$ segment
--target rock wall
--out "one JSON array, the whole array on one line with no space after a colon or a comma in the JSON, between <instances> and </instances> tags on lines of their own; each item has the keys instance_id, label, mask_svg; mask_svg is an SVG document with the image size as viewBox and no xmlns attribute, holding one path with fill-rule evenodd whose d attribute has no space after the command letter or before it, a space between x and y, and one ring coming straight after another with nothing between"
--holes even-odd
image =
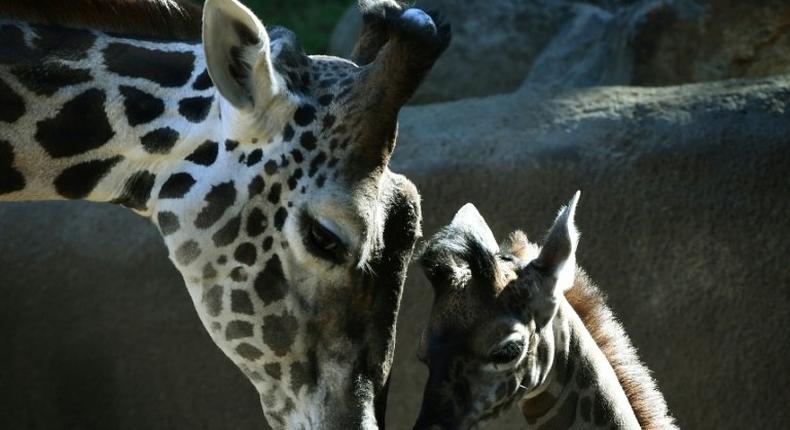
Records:
<instances>
[{"instance_id":1,"label":"rock wall","mask_svg":"<svg viewBox=\"0 0 790 430\"><path fill-rule=\"evenodd\" d=\"M605 85L661 86L735 78L761 77L790 72L790 3L783 0L764 0L753 2L733 0L505 0L417 0L416 5L425 9L441 11L453 25L453 42L412 100L416 104L452 100L511 92L521 85L559 89ZM330 43L330 51L339 55L348 55L352 49L362 21L353 6L340 21Z\"/></svg>"}]
</instances>

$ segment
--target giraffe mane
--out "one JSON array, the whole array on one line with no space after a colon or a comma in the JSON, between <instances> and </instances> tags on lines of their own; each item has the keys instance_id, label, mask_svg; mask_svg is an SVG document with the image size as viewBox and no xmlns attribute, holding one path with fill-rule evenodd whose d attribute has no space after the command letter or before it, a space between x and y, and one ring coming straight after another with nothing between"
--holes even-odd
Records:
<instances>
[{"instance_id":1,"label":"giraffe mane","mask_svg":"<svg viewBox=\"0 0 790 430\"><path fill-rule=\"evenodd\" d=\"M32 23L84 28L102 31L119 33L129 36L167 40L196 41L200 40L202 23L202 7L185 0L72 0L64 1L42 0L25 0L0 2L0 18L21 20Z\"/></svg>"},{"instance_id":2,"label":"giraffe mane","mask_svg":"<svg viewBox=\"0 0 790 430\"><path fill-rule=\"evenodd\" d=\"M576 274L573 286L565 292L565 298L576 312L614 370L641 427L646 430L673 429L678 428L669 413L666 402L649 370L638 357L636 349L622 326L606 303L605 295L589 278L585 272L579 268Z\"/></svg>"}]
</instances>

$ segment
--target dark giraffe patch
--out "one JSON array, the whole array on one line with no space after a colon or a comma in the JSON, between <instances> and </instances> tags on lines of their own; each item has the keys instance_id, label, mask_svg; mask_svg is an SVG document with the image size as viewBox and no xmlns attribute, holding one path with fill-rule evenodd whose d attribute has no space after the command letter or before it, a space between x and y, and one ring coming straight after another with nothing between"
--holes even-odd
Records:
<instances>
[{"instance_id":1,"label":"dark giraffe patch","mask_svg":"<svg viewBox=\"0 0 790 430\"><path fill-rule=\"evenodd\" d=\"M256 249L254 245L250 243L243 243L238 246L234 252L234 256L235 260L239 262L248 266L252 266L255 262L257 258L257 253Z\"/></svg>"},{"instance_id":2,"label":"dark giraffe patch","mask_svg":"<svg viewBox=\"0 0 790 430\"><path fill-rule=\"evenodd\" d=\"M26 183L22 174L13 167L14 157L13 148L9 142L0 139L0 195L17 191L24 189Z\"/></svg>"},{"instance_id":3,"label":"dark giraffe patch","mask_svg":"<svg viewBox=\"0 0 790 430\"><path fill-rule=\"evenodd\" d=\"M246 229L247 235L252 238L256 237L260 235L264 232L268 225L268 221L264 213L258 208L254 208L250 213L247 220Z\"/></svg>"},{"instance_id":4,"label":"dark giraffe patch","mask_svg":"<svg viewBox=\"0 0 790 430\"><path fill-rule=\"evenodd\" d=\"M152 95L133 87L121 85L119 89L124 99L124 105L126 116L130 126L135 126L148 123L162 115L165 110L165 106L164 101Z\"/></svg>"},{"instance_id":5,"label":"dark giraffe patch","mask_svg":"<svg viewBox=\"0 0 790 430\"><path fill-rule=\"evenodd\" d=\"M311 161L308 176L312 178L317 172L321 165L325 163L327 159L326 154L322 151Z\"/></svg>"},{"instance_id":6,"label":"dark giraffe patch","mask_svg":"<svg viewBox=\"0 0 790 430\"><path fill-rule=\"evenodd\" d=\"M235 203L237 193L233 182L226 182L213 186L204 199L208 203L198 215L195 221L195 226L202 229L206 229L212 226L220 219L227 209Z\"/></svg>"},{"instance_id":7,"label":"dark giraffe patch","mask_svg":"<svg viewBox=\"0 0 790 430\"><path fill-rule=\"evenodd\" d=\"M54 117L37 122L35 138L51 157L58 158L76 156L100 147L108 142L115 134L109 123L105 110L106 94L98 89L93 88L85 91L65 103Z\"/></svg>"},{"instance_id":8,"label":"dark giraffe patch","mask_svg":"<svg viewBox=\"0 0 790 430\"><path fill-rule=\"evenodd\" d=\"M0 122L13 123L23 116L26 111L24 99L20 96L4 81L0 78Z\"/></svg>"},{"instance_id":9,"label":"dark giraffe patch","mask_svg":"<svg viewBox=\"0 0 790 430\"><path fill-rule=\"evenodd\" d=\"M274 160L270 160L266 162L264 166L264 170L267 175L274 175L278 170L279 169L276 162Z\"/></svg>"},{"instance_id":10,"label":"dark giraffe patch","mask_svg":"<svg viewBox=\"0 0 790 430\"><path fill-rule=\"evenodd\" d=\"M219 146L217 142L208 140L202 144L191 154L185 159L198 165L211 166L216 161L219 150Z\"/></svg>"},{"instance_id":11,"label":"dark giraffe patch","mask_svg":"<svg viewBox=\"0 0 790 430\"><path fill-rule=\"evenodd\" d=\"M322 174L318 176L316 180L316 184L317 188L322 188L327 178L325 175Z\"/></svg>"},{"instance_id":12,"label":"dark giraffe patch","mask_svg":"<svg viewBox=\"0 0 790 430\"><path fill-rule=\"evenodd\" d=\"M69 28L59 26L41 25L31 25L37 36L34 40L34 45L40 56L41 55L53 56L64 60L75 61L85 59L89 50L95 42L96 36L88 30Z\"/></svg>"},{"instance_id":13,"label":"dark giraffe patch","mask_svg":"<svg viewBox=\"0 0 790 430\"><path fill-rule=\"evenodd\" d=\"M54 185L57 192L62 196L69 199L82 199L89 195L98 184L116 164L122 160L123 156L116 156L111 158L93 160L77 164L66 169L54 180Z\"/></svg>"},{"instance_id":14,"label":"dark giraffe patch","mask_svg":"<svg viewBox=\"0 0 790 430\"><path fill-rule=\"evenodd\" d=\"M236 313L250 315L254 314L254 308L250 296L248 292L244 290L235 289L231 291L231 312Z\"/></svg>"},{"instance_id":15,"label":"dark giraffe patch","mask_svg":"<svg viewBox=\"0 0 790 430\"><path fill-rule=\"evenodd\" d=\"M120 43L110 43L103 52L104 62L108 70L121 76L135 78L140 78L152 81L164 87L180 87L186 85L191 77L194 66L195 57L192 52L172 52L152 49Z\"/></svg>"},{"instance_id":16,"label":"dark giraffe patch","mask_svg":"<svg viewBox=\"0 0 790 430\"><path fill-rule=\"evenodd\" d=\"M263 154L263 153L261 149L257 149L253 151L252 151L249 155L246 163L248 167L251 167L258 163L262 160Z\"/></svg>"},{"instance_id":17,"label":"dark giraffe patch","mask_svg":"<svg viewBox=\"0 0 790 430\"><path fill-rule=\"evenodd\" d=\"M324 130L328 130L329 129L335 124L336 118L336 117L330 114L328 114L324 117L323 121L322 126Z\"/></svg>"},{"instance_id":18,"label":"dark giraffe patch","mask_svg":"<svg viewBox=\"0 0 790 430\"><path fill-rule=\"evenodd\" d=\"M202 276L204 280L216 278L218 274L216 270L212 264L207 262L202 271Z\"/></svg>"},{"instance_id":19,"label":"dark giraffe patch","mask_svg":"<svg viewBox=\"0 0 790 430\"><path fill-rule=\"evenodd\" d=\"M183 99L179 101L179 113L190 122L195 123L199 123L206 119L210 111L213 100L213 96L207 97L192 97Z\"/></svg>"},{"instance_id":20,"label":"dark giraffe patch","mask_svg":"<svg viewBox=\"0 0 790 430\"><path fill-rule=\"evenodd\" d=\"M231 279L236 282L243 283L241 282L246 282L248 280L248 276L246 271L242 266L238 266L233 269L230 274Z\"/></svg>"},{"instance_id":21,"label":"dark giraffe patch","mask_svg":"<svg viewBox=\"0 0 790 430\"><path fill-rule=\"evenodd\" d=\"M264 252L267 252L272 249L273 243L273 238L270 236L265 238L262 244L262 248Z\"/></svg>"},{"instance_id":22,"label":"dark giraffe patch","mask_svg":"<svg viewBox=\"0 0 790 430\"><path fill-rule=\"evenodd\" d=\"M290 371L291 387L294 393L298 393L303 386L306 386L309 391L317 385L317 371L315 367L309 363L293 362L290 367Z\"/></svg>"},{"instance_id":23,"label":"dark giraffe patch","mask_svg":"<svg viewBox=\"0 0 790 430\"><path fill-rule=\"evenodd\" d=\"M175 254L176 260L180 265L185 266L189 265L197 259L201 253L201 251L197 242L193 240L188 240L180 245L176 250Z\"/></svg>"},{"instance_id":24,"label":"dark giraffe patch","mask_svg":"<svg viewBox=\"0 0 790 430\"><path fill-rule=\"evenodd\" d=\"M280 207L275 214L274 218L274 222L275 228L279 231L281 231L287 218L288 214L287 210L283 207Z\"/></svg>"},{"instance_id":25,"label":"dark giraffe patch","mask_svg":"<svg viewBox=\"0 0 790 430\"><path fill-rule=\"evenodd\" d=\"M286 142L290 142L293 138L295 134L295 132L293 128L290 124L286 124L286 125L283 131L283 141Z\"/></svg>"},{"instance_id":26,"label":"dark giraffe patch","mask_svg":"<svg viewBox=\"0 0 790 430\"><path fill-rule=\"evenodd\" d=\"M264 365L264 370L267 374L267 375L276 380L280 380L282 376L281 364L277 363L268 363Z\"/></svg>"},{"instance_id":27,"label":"dark giraffe patch","mask_svg":"<svg viewBox=\"0 0 790 430\"><path fill-rule=\"evenodd\" d=\"M299 324L297 319L292 315L286 312L281 315L268 315L264 317L262 327L264 343L279 357L287 355L295 339Z\"/></svg>"},{"instance_id":28,"label":"dark giraffe patch","mask_svg":"<svg viewBox=\"0 0 790 430\"><path fill-rule=\"evenodd\" d=\"M262 194L265 188L265 183L264 179L260 176L255 176L251 181L248 186L248 191L249 197L251 197Z\"/></svg>"},{"instance_id":29,"label":"dark giraffe patch","mask_svg":"<svg viewBox=\"0 0 790 430\"><path fill-rule=\"evenodd\" d=\"M128 208L142 211L147 209L147 203L151 195L151 192L155 182L156 176L148 171L139 171L132 175L127 181L124 188L123 194L113 202L123 205Z\"/></svg>"},{"instance_id":30,"label":"dark giraffe patch","mask_svg":"<svg viewBox=\"0 0 790 430\"><path fill-rule=\"evenodd\" d=\"M240 142L228 139L225 142L225 147L226 151L231 152L236 149L239 145L239 143Z\"/></svg>"},{"instance_id":31,"label":"dark giraffe patch","mask_svg":"<svg viewBox=\"0 0 790 430\"><path fill-rule=\"evenodd\" d=\"M300 143L306 150L310 151L314 150L317 146L317 140L315 136L312 132L307 131L303 133L300 137Z\"/></svg>"},{"instance_id":32,"label":"dark giraffe patch","mask_svg":"<svg viewBox=\"0 0 790 430\"><path fill-rule=\"evenodd\" d=\"M304 104L297 109L294 114L294 122L298 125L303 127L308 125L312 123L315 119L316 115L316 108L309 104Z\"/></svg>"},{"instance_id":33,"label":"dark giraffe patch","mask_svg":"<svg viewBox=\"0 0 790 430\"><path fill-rule=\"evenodd\" d=\"M280 183L274 183L270 188L270 190L267 198L270 203L275 204L279 203L281 194L282 187Z\"/></svg>"},{"instance_id":34,"label":"dark giraffe patch","mask_svg":"<svg viewBox=\"0 0 790 430\"><path fill-rule=\"evenodd\" d=\"M147 152L151 153L166 154L174 147L179 137L179 133L175 130L167 127L156 129L151 131L141 137L141 143Z\"/></svg>"},{"instance_id":35,"label":"dark giraffe patch","mask_svg":"<svg viewBox=\"0 0 790 430\"><path fill-rule=\"evenodd\" d=\"M0 27L0 64L12 64L29 59L34 56L26 44L23 31L19 27L12 25L5 25Z\"/></svg>"},{"instance_id":36,"label":"dark giraffe patch","mask_svg":"<svg viewBox=\"0 0 790 430\"><path fill-rule=\"evenodd\" d=\"M172 175L168 179L163 185L159 193L159 199L175 199L184 197L191 189L196 182L194 178L188 173L183 172Z\"/></svg>"},{"instance_id":37,"label":"dark giraffe patch","mask_svg":"<svg viewBox=\"0 0 790 430\"><path fill-rule=\"evenodd\" d=\"M178 216L172 212L166 211L160 212L156 215L156 221L159 225L159 229L162 233L162 236L168 236L178 231L181 226L178 221Z\"/></svg>"},{"instance_id":38,"label":"dark giraffe patch","mask_svg":"<svg viewBox=\"0 0 790 430\"><path fill-rule=\"evenodd\" d=\"M224 288L219 285L215 285L210 288L203 293L202 301L206 308L208 314L214 317L218 316L221 312L223 307L223 303L222 298L224 292Z\"/></svg>"},{"instance_id":39,"label":"dark giraffe patch","mask_svg":"<svg viewBox=\"0 0 790 430\"><path fill-rule=\"evenodd\" d=\"M211 79L207 69L204 69L196 79L191 87L195 90L201 91L206 90L212 87L213 83Z\"/></svg>"},{"instance_id":40,"label":"dark giraffe patch","mask_svg":"<svg viewBox=\"0 0 790 430\"><path fill-rule=\"evenodd\" d=\"M259 349L252 345L248 343L240 343L236 348L236 353L243 358L248 361L254 361L262 357L263 353Z\"/></svg>"},{"instance_id":41,"label":"dark giraffe patch","mask_svg":"<svg viewBox=\"0 0 790 430\"><path fill-rule=\"evenodd\" d=\"M326 106L330 105L334 98L335 97L331 94L325 94L318 99L319 104L322 106Z\"/></svg>"},{"instance_id":42,"label":"dark giraffe patch","mask_svg":"<svg viewBox=\"0 0 790 430\"><path fill-rule=\"evenodd\" d=\"M228 341L244 338L251 337L253 336L253 326L250 322L235 320L229 322L226 328L225 334Z\"/></svg>"},{"instance_id":43,"label":"dark giraffe patch","mask_svg":"<svg viewBox=\"0 0 790 430\"><path fill-rule=\"evenodd\" d=\"M289 190L293 191L298 185L299 179L303 176L303 172L301 168L295 170L293 174L289 177L287 182L288 184Z\"/></svg>"},{"instance_id":44,"label":"dark giraffe patch","mask_svg":"<svg viewBox=\"0 0 790 430\"><path fill-rule=\"evenodd\" d=\"M602 426L608 422L612 421L613 414L611 409L601 394L596 395L593 401L593 418L595 425Z\"/></svg>"},{"instance_id":45,"label":"dark giraffe patch","mask_svg":"<svg viewBox=\"0 0 790 430\"><path fill-rule=\"evenodd\" d=\"M230 220L212 236L212 240L216 247L221 247L226 246L235 241L239 234L241 225L241 219L239 215Z\"/></svg>"},{"instance_id":46,"label":"dark giraffe patch","mask_svg":"<svg viewBox=\"0 0 790 430\"><path fill-rule=\"evenodd\" d=\"M302 162L304 158L302 153L298 149L294 149L291 151L291 155L293 159L296 163L300 163Z\"/></svg>"},{"instance_id":47,"label":"dark giraffe patch","mask_svg":"<svg viewBox=\"0 0 790 430\"><path fill-rule=\"evenodd\" d=\"M23 85L30 91L40 96L51 96L56 93L59 89L90 81L92 77L89 70L85 69L75 69L60 63L49 62L35 63L26 62L11 68L11 72L19 81Z\"/></svg>"},{"instance_id":48,"label":"dark giraffe patch","mask_svg":"<svg viewBox=\"0 0 790 430\"><path fill-rule=\"evenodd\" d=\"M287 287L281 263L278 256L275 253L267 262L263 270L259 273L254 281L254 288L259 298L263 301L264 305L268 305L284 298L287 290Z\"/></svg>"}]
</instances>

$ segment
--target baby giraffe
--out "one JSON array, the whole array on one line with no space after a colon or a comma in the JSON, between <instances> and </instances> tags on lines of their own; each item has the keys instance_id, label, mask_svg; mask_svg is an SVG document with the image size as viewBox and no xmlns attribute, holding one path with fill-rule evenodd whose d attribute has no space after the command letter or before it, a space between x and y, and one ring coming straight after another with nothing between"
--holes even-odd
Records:
<instances>
[{"instance_id":1,"label":"baby giraffe","mask_svg":"<svg viewBox=\"0 0 790 430\"><path fill-rule=\"evenodd\" d=\"M517 401L530 428L545 429L659 429L676 428L663 397L621 326L605 303L601 292L576 265L575 254L579 235L573 220L579 196L578 191L568 205L561 210L542 248L529 242L524 233L516 231L499 247L489 227L473 205L467 204L455 216L451 224L439 231L427 244L421 258L421 264L434 289L435 295L430 321L422 336L418 357L428 366L430 372L416 429L475 429Z\"/></svg>"}]
</instances>

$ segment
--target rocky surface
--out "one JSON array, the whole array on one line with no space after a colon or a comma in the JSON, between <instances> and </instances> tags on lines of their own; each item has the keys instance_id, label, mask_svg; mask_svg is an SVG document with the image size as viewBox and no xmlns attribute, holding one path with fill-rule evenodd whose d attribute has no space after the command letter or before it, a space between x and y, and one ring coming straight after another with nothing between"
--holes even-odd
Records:
<instances>
[{"instance_id":1,"label":"rocky surface","mask_svg":"<svg viewBox=\"0 0 790 430\"><path fill-rule=\"evenodd\" d=\"M392 161L393 169L407 174L422 190L426 236L448 221L462 203L474 202L499 236L521 227L533 238L541 238L557 210L577 188L583 190L577 216L582 235L578 261L609 295L611 303L657 380L682 428L781 428L788 418L790 374L780 369L790 354L790 339L787 335L790 273L787 267L790 203L790 75L762 80L730 81L659 89L603 88L568 91L554 96L529 90L483 99L408 108L403 112L399 146ZM260 429L262 420L255 392L207 337L153 227L116 207L79 203L0 204L0 324L4 329L0 382L2 401L0 420L9 428L198 428ZM431 290L417 269L411 271L405 291L388 414L391 428L408 428L416 415L426 371L415 357L418 334L430 308ZM492 428L524 428L520 418L513 412Z\"/></svg>"},{"instance_id":2,"label":"rocky surface","mask_svg":"<svg viewBox=\"0 0 790 430\"><path fill-rule=\"evenodd\" d=\"M767 0L756 3L733 0L603 0L582 2L567 0L476 0L461 2L446 0L420 0L416 6L442 11L454 26L453 43L437 64L413 100L416 104L511 92L520 85L559 89L607 85L661 86L735 78L761 77L790 72L790 3L782 0ZM337 26L329 47L334 54L347 55L352 50L360 24L358 13L351 8Z\"/></svg>"}]
</instances>

